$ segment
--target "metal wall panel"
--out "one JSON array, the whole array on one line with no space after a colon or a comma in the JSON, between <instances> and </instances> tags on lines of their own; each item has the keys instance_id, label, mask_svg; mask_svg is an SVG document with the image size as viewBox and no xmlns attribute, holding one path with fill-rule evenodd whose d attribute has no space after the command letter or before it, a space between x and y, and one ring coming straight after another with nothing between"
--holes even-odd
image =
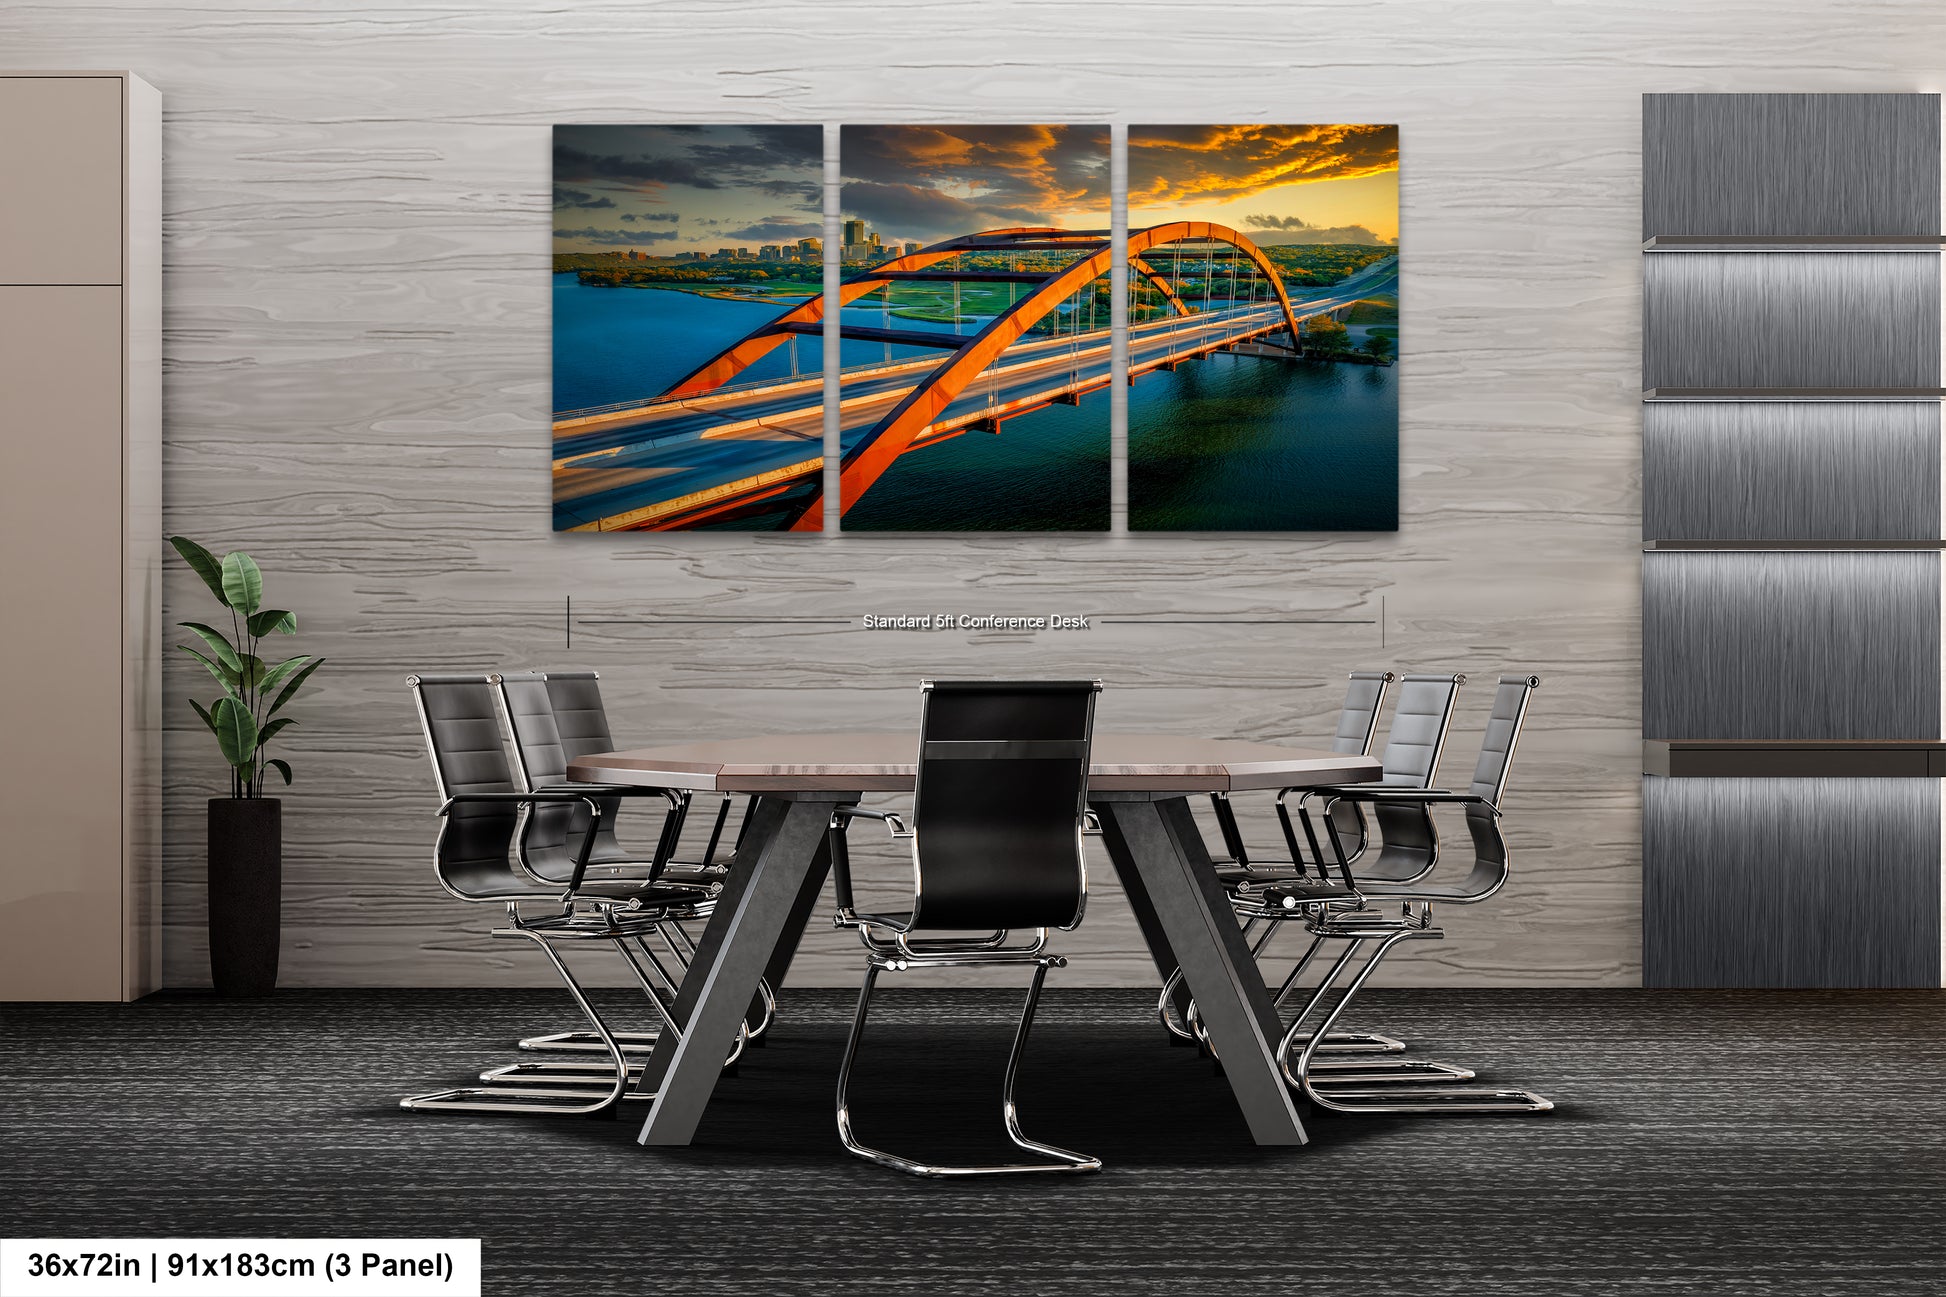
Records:
<instances>
[{"instance_id":1,"label":"metal wall panel","mask_svg":"<svg viewBox=\"0 0 1946 1297\"><path fill-rule=\"evenodd\" d=\"M1645 539L1913 539L1940 537L1940 407L1935 403L1727 403L1669 402L1644 406L1643 481Z\"/></svg>"},{"instance_id":2,"label":"metal wall panel","mask_svg":"<svg viewBox=\"0 0 1946 1297\"><path fill-rule=\"evenodd\" d=\"M1659 254L1644 257L1643 337L1643 387L1716 388L1935 387L1940 383L1940 269L1938 255L1907 253L1732 253Z\"/></svg>"},{"instance_id":3,"label":"metal wall panel","mask_svg":"<svg viewBox=\"0 0 1946 1297\"><path fill-rule=\"evenodd\" d=\"M1696 552L1643 555L1644 738L1932 739L1940 737L1940 555L1936 553Z\"/></svg>"},{"instance_id":4,"label":"metal wall panel","mask_svg":"<svg viewBox=\"0 0 1946 1297\"><path fill-rule=\"evenodd\" d=\"M1941 785L1930 779L1644 779L1644 972L1646 985L1672 987L1936 987L1940 985Z\"/></svg>"},{"instance_id":5,"label":"metal wall panel","mask_svg":"<svg viewBox=\"0 0 1946 1297\"><path fill-rule=\"evenodd\" d=\"M1643 101L1643 235L1928 235L1940 232L1940 108L1937 94L1648 94Z\"/></svg>"}]
</instances>

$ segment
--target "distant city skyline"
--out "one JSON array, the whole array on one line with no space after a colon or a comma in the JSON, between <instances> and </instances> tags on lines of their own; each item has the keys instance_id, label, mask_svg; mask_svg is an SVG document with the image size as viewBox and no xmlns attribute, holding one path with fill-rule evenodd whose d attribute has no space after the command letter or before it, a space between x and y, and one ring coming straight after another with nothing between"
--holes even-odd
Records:
<instances>
[{"instance_id":1,"label":"distant city skyline","mask_svg":"<svg viewBox=\"0 0 1946 1297\"><path fill-rule=\"evenodd\" d=\"M1358 124L1270 125L1130 126L1128 138L1128 220L1132 230L1172 220L1210 221L1237 229L1262 245L1396 243L1398 239L1398 134L1396 125Z\"/></svg>"},{"instance_id":2,"label":"distant city skyline","mask_svg":"<svg viewBox=\"0 0 1946 1297\"><path fill-rule=\"evenodd\" d=\"M646 256L709 255L724 247L795 244L802 238L823 238L823 129L815 125L747 126L663 125L561 125L554 128L553 249L558 252L603 252L638 249Z\"/></svg>"}]
</instances>

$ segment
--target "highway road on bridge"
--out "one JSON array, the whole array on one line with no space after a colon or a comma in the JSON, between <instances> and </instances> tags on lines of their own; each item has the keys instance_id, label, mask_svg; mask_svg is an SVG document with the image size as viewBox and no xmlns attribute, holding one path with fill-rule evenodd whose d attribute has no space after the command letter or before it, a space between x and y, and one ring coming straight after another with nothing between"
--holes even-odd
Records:
<instances>
[{"instance_id":1,"label":"highway road on bridge","mask_svg":"<svg viewBox=\"0 0 1946 1297\"><path fill-rule=\"evenodd\" d=\"M706 395L555 422L556 526L614 528L643 525L801 480L822 470L822 376L717 390ZM992 422L1099 389L1111 381L1110 330L1064 335L1028 334L963 391L914 446L923 447L974 427L992 430ZM1130 329L1131 376L1235 342L1285 330L1281 309L1272 300L1147 321ZM840 442L847 450L879 423L917 383L953 353L945 349L918 354L909 348L889 365L850 368L841 375ZM1290 297L1300 320L1397 287L1397 261L1390 259L1332 287Z\"/></svg>"}]
</instances>

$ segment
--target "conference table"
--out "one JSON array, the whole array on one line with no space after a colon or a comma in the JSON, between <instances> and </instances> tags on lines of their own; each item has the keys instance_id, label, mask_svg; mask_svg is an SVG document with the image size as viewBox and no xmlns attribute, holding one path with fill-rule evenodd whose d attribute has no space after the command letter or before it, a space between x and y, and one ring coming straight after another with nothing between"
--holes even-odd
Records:
<instances>
[{"instance_id":1,"label":"conference table","mask_svg":"<svg viewBox=\"0 0 1946 1297\"><path fill-rule=\"evenodd\" d=\"M754 796L720 896L676 996L672 1014L685 1031L661 1034L636 1084L639 1094L656 1094L639 1139L645 1146L690 1144L720 1074L725 1042L732 1041L764 979L780 987L830 870L826 834L834 807L858 802L865 793L913 790L918 737L908 732L783 735L717 740L583 756L569 764L568 777L575 781ZM1103 843L1161 977L1178 967L1257 1144L1298 1145L1307 1142L1300 1114L1273 1053L1283 1029L1220 883L1187 800L1194 795L1375 781L1381 766L1371 757L1244 741L1165 735L1100 733L1093 740L1088 800L1101 822Z\"/></svg>"}]
</instances>

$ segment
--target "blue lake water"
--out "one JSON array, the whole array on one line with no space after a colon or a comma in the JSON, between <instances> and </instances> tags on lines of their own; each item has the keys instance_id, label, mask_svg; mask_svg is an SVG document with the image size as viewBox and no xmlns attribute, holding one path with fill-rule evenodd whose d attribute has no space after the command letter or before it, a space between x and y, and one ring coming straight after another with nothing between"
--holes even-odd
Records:
<instances>
[{"instance_id":1,"label":"blue lake water","mask_svg":"<svg viewBox=\"0 0 1946 1297\"><path fill-rule=\"evenodd\" d=\"M1185 363L1172 373L1157 371L1138 377L1129 390L1129 508L1131 530L1396 530L1398 490L1398 406L1395 368L1343 363L1309 362L1218 354Z\"/></svg>"},{"instance_id":2,"label":"blue lake water","mask_svg":"<svg viewBox=\"0 0 1946 1297\"><path fill-rule=\"evenodd\" d=\"M1397 526L1397 398L1395 369L1218 355L1140 377L1129 390L1131 527L1141 530L1390 530ZM999 434L970 432L902 457L844 517L847 530L1103 530L1109 522L1109 392L1086 395L1077 407L1054 406L1006 421ZM785 308L772 303L731 301L668 290L584 287L569 273L554 281L554 410L562 411L650 398ZM744 370L738 381L785 377L793 372L789 345ZM885 360L885 344L846 340L841 353L846 368ZM798 374L818 371L821 343L806 337L796 343ZM847 323L884 325L884 312L866 306L843 311ZM894 318L891 327L950 332L947 326ZM892 347L894 360L939 353L927 349ZM984 318L959 326L974 332Z\"/></svg>"},{"instance_id":3,"label":"blue lake water","mask_svg":"<svg viewBox=\"0 0 1946 1297\"><path fill-rule=\"evenodd\" d=\"M787 308L772 303L731 301L671 290L581 286L574 273L555 274L553 288L553 409L557 412L652 398L702 363ZM792 373L789 343L745 369L738 382L784 377ZM800 374L820 371L821 339L804 337L795 343Z\"/></svg>"}]
</instances>

